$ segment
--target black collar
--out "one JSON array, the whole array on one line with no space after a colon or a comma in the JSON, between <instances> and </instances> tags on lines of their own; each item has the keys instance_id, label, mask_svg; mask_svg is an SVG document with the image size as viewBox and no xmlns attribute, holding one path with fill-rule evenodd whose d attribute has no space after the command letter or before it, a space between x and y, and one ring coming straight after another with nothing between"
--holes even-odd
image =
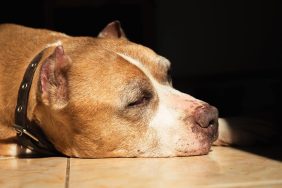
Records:
<instances>
[{"instance_id":1,"label":"black collar","mask_svg":"<svg viewBox=\"0 0 282 188\"><path fill-rule=\"evenodd\" d=\"M23 79L19 88L18 94L17 105L15 111L15 123L13 126L17 132L18 143L27 148L37 153L50 156L54 156L61 155L47 138L44 133L37 124L33 121L28 120L27 115L27 109L30 89L35 71L42 57L45 49L38 54L37 54L28 66L25 72Z\"/></svg>"}]
</instances>

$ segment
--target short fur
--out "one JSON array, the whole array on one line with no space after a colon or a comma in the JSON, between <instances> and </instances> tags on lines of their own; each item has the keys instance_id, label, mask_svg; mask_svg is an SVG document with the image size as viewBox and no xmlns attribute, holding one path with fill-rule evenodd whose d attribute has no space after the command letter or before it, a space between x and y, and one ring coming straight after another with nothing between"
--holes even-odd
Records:
<instances>
[{"instance_id":1,"label":"short fur","mask_svg":"<svg viewBox=\"0 0 282 188\"><path fill-rule=\"evenodd\" d=\"M37 122L58 151L68 156L86 158L117 157L161 157L186 156L207 154L210 150L212 143L217 138L217 110L206 103L173 89L167 74L170 66L170 62L144 46L133 43L128 40L118 22L112 22L102 30L98 38L86 37L73 37L57 32L41 29L34 29L12 24L4 24L0 26L0 146L0 156L15 156L26 154L27 150L17 145L16 133L11 126L13 123L18 89L27 65L42 49L47 48L34 77L29 98L28 118ZM220 143L227 144L221 139Z\"/></svg>"}]
</instances>

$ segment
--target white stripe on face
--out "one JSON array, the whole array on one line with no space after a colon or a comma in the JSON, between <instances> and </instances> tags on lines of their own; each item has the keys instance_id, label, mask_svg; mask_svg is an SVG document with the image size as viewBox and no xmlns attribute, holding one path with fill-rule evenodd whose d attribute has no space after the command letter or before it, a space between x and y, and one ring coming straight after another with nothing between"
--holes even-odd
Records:
<instances>
[{"instance_id":1,"label":"white stripe on face","mask_svg":"<svg viewBox=\"0 0 282 188\"><path fill-rule=\"evenodd\" d=\"M57 41L56 42L47 44L46 47L47 48L55 46L59 46L62 45L62 42L59 40Z\"/></svg>"},{"instance_id":2,"label":"white stripe on face","mask_svg":"<svg viewBox=\"0 0 282 188\"><path fill-rule=\"evenodd\" d=\"M184 100L183 99L187 101L196 100L196 99L188 95L176 90L169 86L160 84L153 76L149 70L139 61L125 54L117 53L119 55L130 63L134 65L138 68L148 77L152 84L155 89L159 99L159 104L157 109L148 127L151 128L157 133L159 144L159 152L164 156L175 156L175 145L180 138L181 134L175 134L184 131L183 121L180 120L181 113L183 113L185 104L183 104ZM181 99L178 103L173 99Z\"/></svg>"},{"instance_id":3,"label":"white stripe on face","mask_svg":"<svg viewBox=\"0 0 282 188\"><path fill-rule=\"evenodd\" d=\"M124 59L128 61L130 63L134 65L142 71L150 80L155 87L158 83L154 78L150 72L142 63L135 59L127 55L119 53L116 53Z\"/></svg>"}]
</instances>

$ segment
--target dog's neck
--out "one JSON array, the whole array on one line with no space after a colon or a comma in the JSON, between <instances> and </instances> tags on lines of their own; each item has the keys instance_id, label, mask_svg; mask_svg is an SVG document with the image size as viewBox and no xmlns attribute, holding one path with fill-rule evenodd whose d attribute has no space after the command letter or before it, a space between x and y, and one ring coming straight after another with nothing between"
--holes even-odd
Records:
<instances>
[{"instance_id":1,"label":"dog's neck","mask_svg":"<svg viewBox=\"0 0 282 188\"><path fill-rule=\"evenodd\" d=\"M11 97L13 100L7 102L5 106L5 116L1 116L3 117L0 123L0 156L24 156L32 154L28 149L22 147L17 144L16 132L13 128L12 126L15 122L14 123L15 116L14 114L16 106L17 101L16 100L19 88L15 86L12 86L13 90L13 97ZM37 69L34 76L32 80L32 84L30 90L28 101L27 116L29 120L33 119L34 117L34 112L38 102L36 98L37 94L37 90L39 78L40 71ZM22 78L17 78L19 79L12 83L20 83ZM28 62L26 62L21 64L21 66L25 66Z\"/></svg>"},{"instance_id":2,"label":"dog's neck","mask_svg":"<svg viewBox=\"0 0 282 188\"><path fill-rule=\"evenodd\" d=\"M14 89L13 90L12 94L14 95L9 98L7 98L7 103L5 104L5 108L1 109L1 112L2 110L5 115L1 116L0 129L0 140L4 140L13 138L16 136L16 132L13 128L12 125L14 124L15 114L14 116L17 100L18 91L20 86L19 83L21 83L22 77L20 77L18 78L12 82L14 86L9 86ZM40 74L40 69L42 65L42 63L50 53L51 49L47 49L42 58L38 63L38 67L35 72L33 77L28 99L27 114L27 118L30 120L36 120L35 110L38 104L38 90ZM25 67L31 62L26 61L28 62L21 63L20 66ZM25 69L20 68L16 69L21 71ZM5 133L6 134L1 134L1 133ZM16 84L17 86L14 85Z\"/></svg>"}]
</instances>

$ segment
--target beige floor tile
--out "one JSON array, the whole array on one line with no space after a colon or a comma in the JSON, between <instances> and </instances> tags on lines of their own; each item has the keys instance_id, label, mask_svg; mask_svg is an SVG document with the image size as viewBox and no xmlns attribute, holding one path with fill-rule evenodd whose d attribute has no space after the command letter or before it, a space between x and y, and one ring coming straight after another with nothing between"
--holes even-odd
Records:
<instances>
[{"instance_id":1,"label":"beige floor tile","mask_svg":"<svg viewBox=\"0 0 282 188\"><path fill-rule=\"evenodd\" d=\"M222 147L214 147L212 152L209 155L183 158L172 158L150 159L131 158L101 159L71 159L69 179L69 187L73 188L94 187L138 187L142 188L149 187L159 187L163 188L168 187L176 188L199 187L265 187L282 187L282 163L278 161L273 160L235 149Z\"/></svg>"},{"instance_id":2,"label":"beige floor tile","mask_svg":"<svg viewBox=\"0 0 282 188\"><path fill-rule=\"evenodd\" d=\"M56 187L65 188L65 179L67 162L68 158L42 158L22 159L6 158L2 158L0 161L0 187L3 188L35 188Z\"/></svg>"}]
</instances>

